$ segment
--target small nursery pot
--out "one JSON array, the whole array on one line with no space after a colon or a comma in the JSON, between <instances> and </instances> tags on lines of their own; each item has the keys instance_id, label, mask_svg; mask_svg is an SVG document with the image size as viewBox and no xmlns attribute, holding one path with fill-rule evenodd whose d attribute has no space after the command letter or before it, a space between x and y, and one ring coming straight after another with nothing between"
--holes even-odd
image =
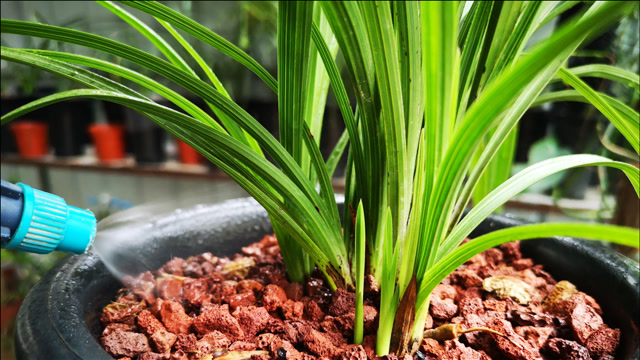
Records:
<instances>
[{"instance_id":1,"label":"small nursery pot","mask_svg":"<svg viewBox=\"0 0 640 360\"><path fill-rule=\"evenodd\" d=\"M178 139L176 140L180 162L184 164L198 164L202 163L205 158L199 153L194 149L184 142Z\"/></svg>"},{"instance_id":2,"label":"small nursery pot","mask_svg":"<svg viewBox=\"0 0 640 360\"><path fill-rule=\"evenodd\" d=\"M48 154L49 150L48 131L48 126L44 123L32 121L21 121L10 125L11 129L15 136L18 152L20 156L31 159L40 158Z\"/></svg>"},{"instance_id":3,"label":"small nursery pot","mask_svg":"<svg viewBox=\"0 0 640 360\"><path fill-rule=\"evenodd\" d=\"M99 344L101 330L99 318L103 307L113 299L121 284L109 272L98 256L90 252L84 255L67 257L46 274L27 296L18 315L16 330L16 354L18 359L82 359L103 360L112 359ZM261 206L251 199L238 199L215 205L200 205L188 210L172 212L154 219L150 226L145 228L145 235L124 245L132 258L128 272L143 271L142 264L156 270L173 256L186 257L209 251L218 256L231 256L245 246L272 232L267 214ZM570 238L557 238L523 241L521 248L524 256L530 257L558 279L569 280L596 299L604 311L604 320L612 327L622 329L622 338L616 357L620 359L640 359L638 339L640 290L638 286L638 269L619 255L592 243ZM521 224L515 219L492 215L473 233L472 237L495 230ZM99 226L105 226L104 219Z\"/></svg>"},{"instance_id":4,"label":"small nursery pot","mask_svg":"<svg viewBox=\"0 0 640 360\"><path fill-rule=\"evenodd\" d=\"M125 155L125 151L123 138L124 128L122 125L105 124L92 124L88 130L93 140L98 158L102 162L110 162L124 159Z\"/></svg>"}]
</instances>

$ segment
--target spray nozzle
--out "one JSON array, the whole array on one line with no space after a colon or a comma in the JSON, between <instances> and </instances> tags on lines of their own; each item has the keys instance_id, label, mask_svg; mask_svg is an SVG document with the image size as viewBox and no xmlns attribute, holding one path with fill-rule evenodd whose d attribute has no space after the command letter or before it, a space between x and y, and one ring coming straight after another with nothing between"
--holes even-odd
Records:
<instances>
[{"instance_id":1,"label":"spray nozzle","mask_svg":"<svg viewBox=\"0 0 640 360\"><path fill-rule=\"evenodd\" d=\"M55 250L69 253L82 254L91 246L96 234L96 219L92 212L67 205L61 197L35 189L22 183L14 184L2 180L1 185L2 207L1 205L2 248L45 254Z\"/></svg>"}]
</instances>

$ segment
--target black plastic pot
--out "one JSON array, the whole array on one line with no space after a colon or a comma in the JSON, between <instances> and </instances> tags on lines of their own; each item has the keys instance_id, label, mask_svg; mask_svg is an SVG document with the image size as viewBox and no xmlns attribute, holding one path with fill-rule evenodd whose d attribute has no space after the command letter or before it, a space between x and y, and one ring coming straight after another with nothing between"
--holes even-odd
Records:
<instances>
[{"instance_id":1,"label":"black plastic pot","mask_svg":"<svg viewBox=\"0 0 640 360\"><path fill-rule=\"evenodd\" d=\"M95 254L89 254L68 257L46 274L27 296L18 315L16 331L16 353L18 359L82 359L101 360L112 359L99 345L100 324L99 319L102 308L107 305L121 286ZM603 309L606 323L622 330L621 344L617 359L640 359L638 339L640 292L638 288L638 268L618 255L602 247L576 239L560 238L525 241L522 245L523 254L542 265L559 280L567 279L597 299ZM258 240L272 230L265 211L254 200L240 199L214 205L200 206L188 211L176 212L158 218L145 230L147 235L128 250L137 260L133 266L144 264L154 270L174 256L186 257L208 251L221 256L229 256L239 251L241 247ZM513 218L492 216L477 229L473 236L521 223Z\"/></svg>"}]
</instances>

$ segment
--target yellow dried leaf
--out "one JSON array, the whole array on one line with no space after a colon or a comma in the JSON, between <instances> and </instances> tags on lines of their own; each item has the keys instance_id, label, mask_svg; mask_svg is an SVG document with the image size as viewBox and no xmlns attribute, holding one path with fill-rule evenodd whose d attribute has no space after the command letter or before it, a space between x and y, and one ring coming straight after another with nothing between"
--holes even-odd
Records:
<instances>
[{"instance_id":1,"label":"yellow dried leaf","mask_svg":"<svg viewBox=\"0 0 640 360\"><path fill-rule=\"evenodd\" d=\"M553 290L542 303L542 307L545 308L556 302L569 299L570 297L578 291L576 287L569 281L564 280L559 282L555 285Z\"/></svg>"},{"instance_id":2,"label":"yellow dried leaf","mask_svg":"<svg viewBox=\"0 0 640 360\"><path fill-rule=\"evenodd\" d=\"M230 262L223 267L222 273L226 275L234 275L240 278L240 279L244 279L248 274L249 270L251 266L255 265L254 259L247 257L243 257L231 262Z\"/></svg>"}]
</instances>

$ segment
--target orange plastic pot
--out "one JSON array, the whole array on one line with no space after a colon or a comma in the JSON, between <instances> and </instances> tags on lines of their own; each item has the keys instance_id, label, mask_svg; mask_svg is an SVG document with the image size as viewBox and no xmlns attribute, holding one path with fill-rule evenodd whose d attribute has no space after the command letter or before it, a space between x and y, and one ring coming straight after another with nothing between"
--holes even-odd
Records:
<instances>
[{"instance_id":1,"label":"orange plastic pot","mask_svg":"<svg viewBox=\"0 0 640 360\"><path fill-rule=\"evenodd\" d=\"M180 161L185 164L200 164L205 158L199 153L194 149L184 142L178 139L177 140L178 150Z\"/></svg>"},{"instance_id":2,"label":"orange plastic pot","mask_svg":"<svg viewBox=\"0 0 640 360\"><path fill-rule=\"evenodd\" d=\"M125 155L125 151L123 137L123 132L124 130L122 125L104 124L94 124L89 127L89 132L93 140L98 158L101 162L110 162L124 159Z\"/></svg>"},{"instance_id":3,"label":"orange plastic pot","mask_svg":"<svg viewBox=\"0 0 640 360\"><path fill-rule=\"evenodd\" d=\"M11 124L11 129L15 136L18 152L23 158L39 158L48 154L49 147L48 130L47 124L33 121L24 121Z\"/></svg>"}]
</instances>

